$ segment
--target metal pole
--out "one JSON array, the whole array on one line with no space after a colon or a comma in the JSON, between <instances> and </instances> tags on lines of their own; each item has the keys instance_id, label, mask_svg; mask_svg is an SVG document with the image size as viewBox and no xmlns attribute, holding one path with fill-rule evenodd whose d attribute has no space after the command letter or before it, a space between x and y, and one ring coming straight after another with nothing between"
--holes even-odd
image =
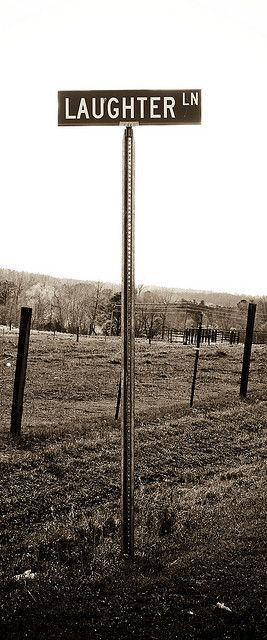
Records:
<instances>
[{"instance_id":1,"label":"metal pole","mask_svg":"<svg viewBox=\"0 0 267 640\"><path fill-rule=\"evenodd\" d=\"M245 340L242 370L240 388L240 395L245 398L247 394L248 381L250 364L251 351L252 345L254 324L256 311L256 304L252 303L249 303L247 319L247 323Z\"/></svg>"},{"instance_id":2,"label":"metal pole","mask_svg":"<svg viewBox=\"0 0 267 640\"><path fill-rule=\"evenodd\" d=\"M118 388L117 401L115 413L115 420L118 420L120 406L121 398L121 375L120 377L119 384Z\"/></svg>"},{"instance_id":3,"label":"metal pole","mask_svg":"<svg viewBox=\"0 0 267 640\"><path fill-rule=\"evenodd\" d=\"M122 437L121 496L122 522L122 551L124 555L133 556L134 550L134 401L135 397L134 390L134 362L135 316L134 312L135 300L134 259L134 146L133 131L131 126L126 126L123 143L123 206L122 261L122 295L121 318L122 354L121 389L121 425Z\"/></svg>"},{"instance_id":4,"label":"metal pole","mask_svg":"<svg viewBox=\"0 0 267 640\"><path fill-rule=\"evenodd\" d=\"M191 394L190 403L190 407L194 406L193 405L194 394L196 381L197 371L198 362L200 346L201 337L202 329L202 316L201 314L201 319L199 325L197 336L197 344L195 357L194 370L192 383Z\"/></svg>"},{"instance_id":5,"label":"metal pole","mask_svg":"<svg viewBox=\"0 0 267 640\"><path fill-rule=\"evenodd\" d=\"M114 313L113 309L111 313L110 328L110 336L112 335L113 327L113 319Z\"/></svg>"},{"instance_id":6,"label":"metal pole","mask_svg":"<svg viewBox=\"0 0 267 640\"><path fill-rule=\"evenodd\" d=\"M13 399L11 417L11 434L16 435L20 435L22 418L24 389L25 385L27 363L30 332L32 309L27 307L22 307L21 312L20 327L19 334L17 355L15 376L13 394Z\"/></svg>"}]
</instances>

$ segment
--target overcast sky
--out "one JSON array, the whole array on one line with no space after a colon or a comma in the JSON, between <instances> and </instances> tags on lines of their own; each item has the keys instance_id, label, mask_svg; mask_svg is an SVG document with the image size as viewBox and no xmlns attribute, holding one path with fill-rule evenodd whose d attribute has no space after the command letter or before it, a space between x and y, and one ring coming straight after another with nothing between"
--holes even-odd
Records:
<instances>
[{"instance_id":1,"label":"overcast sky","mask_svg":"<svg viewBox=\"0 0 267 640\"><path fill-rule=\"evenodd\" d=\"M122 127L57 127L57 90L130 89L202 89L202 125L192 125L134 127L136 157L136 282L163 286L266 295L267 138L267 91L266 72L267 50L267 2L263 0L138 0L133 2L112 0L0 0L0 42L1 64L0 103L1 153L1 267L81 279L121 282Z\"/></svg>"}]
</instances>

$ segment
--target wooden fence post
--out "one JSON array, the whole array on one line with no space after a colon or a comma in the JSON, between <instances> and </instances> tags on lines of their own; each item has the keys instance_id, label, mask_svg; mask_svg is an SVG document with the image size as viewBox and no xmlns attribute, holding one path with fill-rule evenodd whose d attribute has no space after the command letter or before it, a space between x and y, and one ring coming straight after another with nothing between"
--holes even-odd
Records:
<instances>
[{"instance_id":1,"label":"wooden fence post","mask_svg":"<svg viewBox=\"0 0 267 640\"><path fill-rule=\"evenodd\" d=\"M240 394L242 397L246 397L247 393L248 380L249 374L250 362L253 334L254 325L256 310L256 304L252 303L249 303L247 319L246 334L245 339L243 361L241 378L240 389Z\"/></svg>"},{"instance_id":2,"label":"wooden fence post","mask_svg":"<svg viewBox=\"0 0 267 640\"><path fill-rule=\"evenodd\" d=\"M11 417L11 435L20 435L23 407L23 401L27 364L28 352L30 333L32 309L28 307L21 307L21 314L17 356L16 366L13 395L13 399Z\"/></svg>"}]
</instances>

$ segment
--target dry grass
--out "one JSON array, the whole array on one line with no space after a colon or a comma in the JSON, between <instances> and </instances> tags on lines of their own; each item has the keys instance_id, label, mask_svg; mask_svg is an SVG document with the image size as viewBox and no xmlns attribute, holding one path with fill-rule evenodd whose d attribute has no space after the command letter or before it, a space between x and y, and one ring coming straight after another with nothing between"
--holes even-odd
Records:
<instances>
[{"instance_id":1,"label":"dry grass","mask_svg":"<svg viewBox=\"0 0 267 640\"><path fill-rule=\"evenodd\" d=\"M35 334L31 337L23 422L23 434L19 442L8 436L16 349L16 336L2 336L0 363L2 372L1 407L1 465L2 629L4 638L87 638L132 638L164 640L206 638L211 640L265 638L264 613L264 559L265 519L263 507L265 483L264 456L266 441L266 347L253 347L248 399L239 400L239 387L243 346L217 345L201 349L194 409L188 408L194 358L194 347L136 341L136 431L135 560L127 561L120 556L120 425L114 419L120 364L120 342L115 339L83 339L77 344L74 337ZM14 578L30 569L33 577ZM231 611L216 606L217 602L224 603Z\"/></svg>"}]
</instances>

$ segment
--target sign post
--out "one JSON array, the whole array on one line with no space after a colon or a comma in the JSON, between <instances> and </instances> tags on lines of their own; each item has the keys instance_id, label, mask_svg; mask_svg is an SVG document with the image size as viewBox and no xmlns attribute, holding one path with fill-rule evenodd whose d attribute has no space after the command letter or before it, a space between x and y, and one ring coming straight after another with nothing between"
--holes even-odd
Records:
<instances>
[{"instance_id":1,"label":"sign post","mask_svg":"<svg viewBox=\"0 0 267 640\"><path fill-rule=\"evenodd\" d=\"M121 436L122 446L121 469L121 507L122 529L122 551L124 555L133 556L134 550L134 411L135 395L134 391L135 327L134 234L134 141L132 125L143 125L201 124L201 90L192 90L131 90L63 91L58 92L58 126L125 125L123 144L123 211L122 234L122 289L121 322L122 361L121 370ZM116 417L119 411L117 402Z\"/></svg>"},{"instance_id":2,"label":"sign post","mask_svg":"<svg viewBox=\"0 0 267 640\"><path fill-rule=\"evenodd\" d=\"M135 364L134 360L135 348L135 312L134 249L134 142L132 126L126 126L123 143L123 175L124 179L123 190L122 269L122 294L121 317L122 355L121 398L122 402L121 411L122 464L121 471L121 479L122 493L121 497L122 517L122 550L125 555L132 556L134 547L134 407L135 399L134 386Z\"/></svg>"}]
</instances>

